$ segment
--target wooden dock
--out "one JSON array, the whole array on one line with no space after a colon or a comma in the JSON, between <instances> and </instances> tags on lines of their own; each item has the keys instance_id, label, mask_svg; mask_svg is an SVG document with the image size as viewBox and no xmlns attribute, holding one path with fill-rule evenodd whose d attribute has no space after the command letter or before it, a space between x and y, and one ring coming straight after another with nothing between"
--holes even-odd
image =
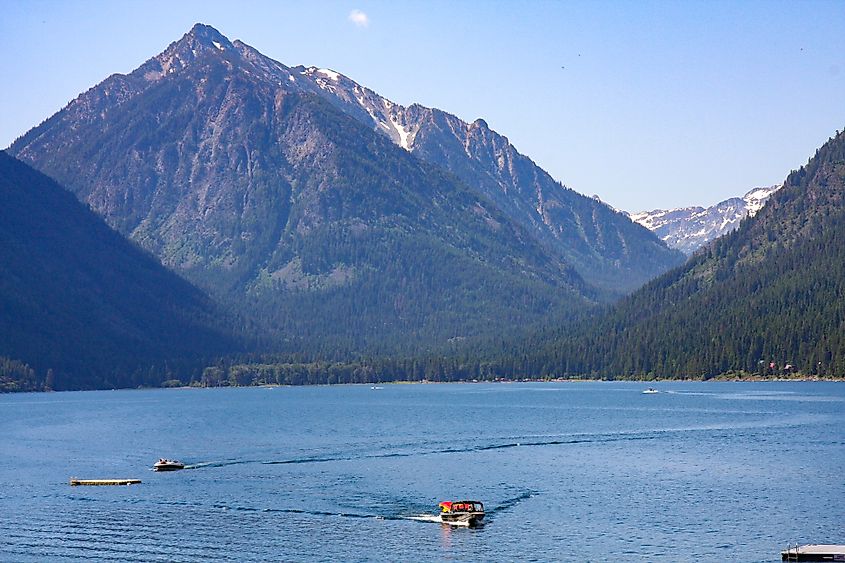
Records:
<instances>
[{"instance_id":1,"label":"wooden dock","mask_svg":"<svg viewBox=\"0 0 845 563\"><path fill-rule=\"evenodd\" d=\"M72 486L103 486L126 485L141 484L141 479L81 479L71 478L68 483Z\"/></svg>"},{"instance_id":2,"label":"wooden dock","mask_svg":"<svg viewBox=\"0 0 845 563\"><path fill-rule=\"evenodd\" d=\"M790 547L781 552L782 556L782 561L811 562L820 562L824 561L845 562L845 545L821 544L811 544L807 545Z\"/></svg>"}]
</instances>

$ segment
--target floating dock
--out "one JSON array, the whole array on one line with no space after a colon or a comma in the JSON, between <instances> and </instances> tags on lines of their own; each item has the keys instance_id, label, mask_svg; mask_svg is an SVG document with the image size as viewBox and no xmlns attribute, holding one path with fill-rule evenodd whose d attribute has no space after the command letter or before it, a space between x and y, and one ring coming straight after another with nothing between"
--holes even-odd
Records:
<instances>
[{"instance_id":1,"label":"floating dock","mask_svg":"<svg viewBox=\"0 0 845 563\"><path fill-rule=\"evenodd\" d=\"M141 479L81 479L71 478L68 483L72 486L100 486L123 485L141 484Z\"/></svg>"},{"instance_id":2,"label":"floating dock","mask_svg":"<svg viewBox=\"0 0 845 563\"><path fill-rule=\"evenodd\" d=\"M819 544L806 545L791 547L781 552L782 556L782 561L811 562L820 562L824 561L845 562L845 545Z\"/></svg>"}]
</instances>

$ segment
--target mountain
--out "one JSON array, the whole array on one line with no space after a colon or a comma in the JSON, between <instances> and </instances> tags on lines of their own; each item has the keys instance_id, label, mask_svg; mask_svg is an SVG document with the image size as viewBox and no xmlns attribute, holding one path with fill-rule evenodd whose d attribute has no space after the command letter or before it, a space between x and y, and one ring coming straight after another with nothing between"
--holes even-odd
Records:
<instances>
[{"instance_id":1,"label":"mountain","mask_svg":"<svg viewBox=\"0 0 845 563\"><path fill-rule=\"evenodd\" d=\"M740 198L736 197L728 199L706 208L698 206L668 210L660 209L629 214L631 219L652 231L671 247L690 255L710 241L735 229L744 218L755 215L763 206L768 198L782 186L773 186L753 189Z\"/></svg>"},{"instance_id":2,"label":"mountain","mask_svg":"<svg viewBox=\"0 0 845 563\"><path fill-rule=\"evenodd\" d=\"M159 262L107 226L99 217L52 180L0 150L0 264L4 265L0 282L0 389L33 389L45 386L56 389L86 388L158 384L168 375L166 366L175 371L190 365L192 360L233 350L236 346L217 320L222 315L204 294L162 266Z\"/></svg>"},{"instance_id":3,"label":"mountain","mask_svg":"<svg viewBox=\"0 0 845 563\"><path fill-rule=\"evenodd\" d=\"M547 371L608 376L643 375L675 377L710 376L728 372L779 374L797 371L807 374L845 374L845 133L836 133L800 170L790 173L784 185L755 216L743 220L736 230L710 243L682 266L647 284L605 315L544 343L530 342L525 347L541 351L533 359Z\"/></svg>"},{"instance_id":4,"label":"mountain","mask_svg":"<svg viewBox=\"0 0 845 563\"><path fill-rule=\"evenodd\" d=\"M657 275L682 262L683 256L666 248L624 215L598 200L581 195L565 187L527 157L519 153L507 138L492 130L482 118L469 124L448 113L416 104L406 107L395 103L333 70L302 66L287 68L236 41L243 55L282 81L295 84L322 97L339 109L424 161L448 170L485 198L495 203L502 212L575 269L587 283L616 294L630 292Z\"/></svg>"},{"instance_id":5,"label":"mountain","mask_svg":"<svg viewBox=\"0 0 845 563\"><path fill-rule=\"evenodd\" d=\"M393 350L439 345L480 334L503 334L551 316L589 306L599 295L569 263L493 202L452 173L415 156L303 85L314 79L264 57L240 42L233 43L209 26L197 25L184 37L128 75L112 75L14 143L9 152L62 182L117 229L160 258L163 263L203 288L248 310L263 326L280 336L277 345L326 353L339 350ZM630 230L639 230L657 254L669 253L651 234L625 219Z\"/></svg>"}]
</instances>

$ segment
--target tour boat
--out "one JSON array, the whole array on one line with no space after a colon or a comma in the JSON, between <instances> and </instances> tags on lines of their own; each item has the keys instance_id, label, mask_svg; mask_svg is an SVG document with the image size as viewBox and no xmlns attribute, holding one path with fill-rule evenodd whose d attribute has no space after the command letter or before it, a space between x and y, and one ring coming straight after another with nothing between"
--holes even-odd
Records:
<instances>
[{"instance_id":1,"label":"tour boat","mask_svg":"<svg viewBox=\"0 0 845 563\"><path fill-rule=\"evenodd\" d=\"M464 500L462 501L444 501L439 504L441 521L445 523L464 525L472 527L482 523L485 515L483 504L478 501Z\"/></svg>"},{"instance_id":2,"label":"tour boat","mask_svg":"<svg viewBox=\"0 0 845 563\"><path fill-rule=\"evenodd\" d=\"M184 469L185 465L179 461L161 458L154 464L153 469L156 471L172 471Z\"/></svg>"}]
</instances>

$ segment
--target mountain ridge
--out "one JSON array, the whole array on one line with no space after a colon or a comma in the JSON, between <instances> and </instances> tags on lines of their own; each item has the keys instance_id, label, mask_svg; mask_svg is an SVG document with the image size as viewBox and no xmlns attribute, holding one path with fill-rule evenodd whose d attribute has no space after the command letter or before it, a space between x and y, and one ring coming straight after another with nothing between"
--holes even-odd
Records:
<instances>
[{"instance_id":1,"label":"mountain ridge","mask_svg":"<svg viewBox=\"0 0 845 563\"><path fill-rule=\"evenodd\" d=\"M741 197L733 197L708 207L696 206L672 209L659 209L628 214L631 219L652 231L671 247L690 255L711 241L735 229L744 218L755 215L763 206L768 198L782 186L775 186L755 188L749 191Z\"/></svg>"},{"instance_id":2,"label":"mountain ridge","mask_svg":"<svg viewBox=\"0 0 845 563\"><path fill-rule=\"evenodd\" d=\"M492 130L482 118L468 123L445 111L414 104L406 107L394 102L338 72L329 69L303 66L289 67L264 55L240 40L230 41L209 25L197 24L181 39L128 75L113 75L104 82L85 93L91 99L79 105L84 113L91 115L107 101L119 105L170 75L177 74L202 56L210 53L223 59L231 68L248 65L248 72L279 88L314 94L419 158L452 173L472 190L496 204L508 218L529 232L559 258L572 265L587 282L613 294L629 292L656 275L683 261L683 255L670 249L625 215L598 201L573 191L554 179L528 157L519 153L506 137ZM25 160L30 139L25 138L13 144L14 150Z\"/></svg>"},{"instance_id":3,"label":"mountain ridge","mask_svg":"<svg viewBox=\"0 0 845 563\"><path fill-rule=\"evenodd\" d=\"M493 131L481 117L470 124L447 112L415 103L406 107L396 103L334 70L314 67L285 67L236 40L251 58L286 73L287 79L328 100L343 111L411 153L451 172L498 205L507 215L572 264L585 280L607 290L621 292L629 291L670 267L682 263L682 258L654 241L612 207L573 191L554 179L528 157L519 153L506 137Z\"/></svg>"}]
</instances>

